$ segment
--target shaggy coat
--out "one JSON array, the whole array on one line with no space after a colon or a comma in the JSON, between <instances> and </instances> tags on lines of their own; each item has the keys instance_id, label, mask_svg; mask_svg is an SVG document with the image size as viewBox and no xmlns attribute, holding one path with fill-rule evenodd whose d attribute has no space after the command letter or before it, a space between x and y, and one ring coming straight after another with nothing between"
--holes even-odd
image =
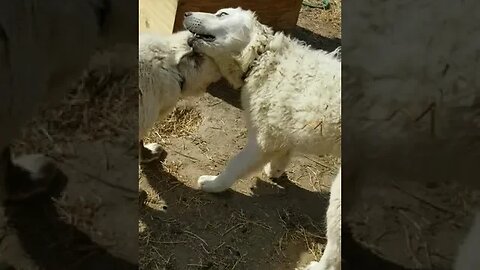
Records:
<instances>
[{"instance_id":1,"label":"shaggy coat","mask_svg":"<svg viewBox=\"0 0 480 270\"><path fill-rule=\"evenodd\" d=\"M215 63L209 58L194 52L192 48L188 46L187 39L192 35L187 31L181 31L169 36L162 37L150 34L140 34L139 45L139 138L141 141L146 134L156 122L161 120L171 112L181 97L196 96L205 92L210 84L219 80L221 76ZM152 144L147 147L153 151Z\"/></svg>"},{"instance_id":2,"label":"shaggy coat","mask_svg":"<svg viewBox=\"0 0 480 270\"><path fill-rule=\"evenodd\" d=\"M219 176L203 175L198 180L201 189L210 192L221 192L231 187L238 179L246 176L262 166L269 177L279 177L284 171L292 155L299 153L323 155L328 154L340 156L341 130L341 63L338 58L339 50L331 53L320 50L315 50L301 42L287 36L280 32L274 32L271 28L260 23L253 12L237 9L221 9L215 14L196 12L186 14L184 26L196 35L189 42L195 50L212 57L219 67L222 74L234 88L241 88L241 99L246 118L248 133L248 142L244 149L230 160L223 172ZM320 262L312 262L306 269L340 269L341 224L341 176L340 171L332 184L330 202L327 212L327 246Z\"/></svg>"},{"instance_id":3,"label":"shaggy coat","mask_svg":"<svg viewBox=\"0 0 480 270\"><path fill-rule=\"evenodd\" d=\"M341 64L334 54L312 49L308 46L279 32L275 33L272 29L258 22L253 12L239 9L224 9L232 15L233 24L241 23L236 31L234 26L230 27L229 19L218 24L220 29L209 29L208 25L215 25L214 20L219 17L208 13L193 13L186 17L184 24L187 29L195 33L218 34L215 41L209 43L197 37L190 41L195 50L212 57L218 65L223 76L235 87L241 89L241 99L247 123L248 133L247 146L229 164L223 173L217 178L213 176L204 176L200 178L200 185L205 191L218 192L226 190L238 179L247 175L263 165L270 176L279 176L285 168L292 154L301 153L340 155L341 121Z\"/></svg>"}]
</instances>

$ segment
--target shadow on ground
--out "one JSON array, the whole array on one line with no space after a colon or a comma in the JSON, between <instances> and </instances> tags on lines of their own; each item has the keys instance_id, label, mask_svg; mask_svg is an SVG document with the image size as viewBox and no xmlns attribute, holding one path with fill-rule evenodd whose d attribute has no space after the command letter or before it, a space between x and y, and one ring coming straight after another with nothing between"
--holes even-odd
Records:
<instances>
[{"instance_id":1,"label":"shadow on ground","mask_svg":"<svg viewBox=\"0 0 480 270\"><path fill-rule=\"evenodd\" d=\"M58 198L60 194L67 182L67 178L61 171L54 182L56 183L55 191L47 196L42 195L33 197L17 202L10 202L5 205L5 213L8 219L8 223L9 227L13 228L24 250L37 265L41 269L57 270L70 269L96 269L101 270L108 269L129 270L138 269L138 266L111 255L105 249L94 242L85 234L72 225L65 223L59 215L51 197Z\"/></svg>"},{"instance_id":2,"label":"shadow on ground","mask_svg":"<svg viewBox=\"0 0 480 270\"><path fill-rule=\"evenodd\" d=\"M155 190L166 203L161 211L147 206L143 207L141 217L146 229L142 237L149 238L149 234L153 234L151 244L147 244L150 239L140 240L141 253L150 252L154 249L160 254L156 260L140 262L143 269L150 269L155 264L166 269L234 269L294 269L301 255L299 251L307 251L309 247L301 246L306 242L297 240L303 237L314 238L316 243L325 242L323 225L328 196L300 188L285 177L280 178L276 184L258 180L251 196L246 195L229 190L220 194L210 194L188 187L171 174L165 171L160 161L142 167L149 185ZM191 262L192 252L199 261ZM158 258L163 258L159 265ZM144 253L142 257L148 257Z\"/></svg>"}]
</instances>

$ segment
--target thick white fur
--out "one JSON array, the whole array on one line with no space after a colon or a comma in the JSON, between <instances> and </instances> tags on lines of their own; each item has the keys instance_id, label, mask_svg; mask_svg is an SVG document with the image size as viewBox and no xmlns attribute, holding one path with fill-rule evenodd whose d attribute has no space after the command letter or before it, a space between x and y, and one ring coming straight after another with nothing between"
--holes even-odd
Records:
<instances>
[{"instance_id":1,"label":"thick white fur","mask_svg":"<svg viewBox=\"0 0 480 270\"><path fill-rule=\"evenodd\" d=\"M193 35L187 31L181 31L168 36L161 36L150 34L141 34L139 38L139 137L141 141L156 121L161 120L172 111L180 98L182 97L199 95L205 92L210 84L219 80L221 76L215 63L209 58L193 52L193 50L187 43L187 39ZM154 152L157 145L156 143L145 145L145 147ZM183 90L181 86L183 80Z\"/></svg>"},{"instance_id":2,"label":"thick white fur","mask_svg":"<svg viewBox=\"0 0 480 270\"><path fill-rule=\"evenodd\" d=\"M247 146L230 161L219 176L203 175L198 180L200 188L208 192L221 192L231 187L235 181L264 166L264 172L270 177L279 177L284 171L292 155L298 152L310 154L329 154L340 155L341 122L341 64L337 57L338 51L331 53L312 49L306 45L279 32L275 33L268 27L260 23L253 12L240 9L221 9L215 14L194 12L185 18L184 25L188 30L198 34L207 34L215 36L215 41L206 41L196 38L191 43L195 49L213 58L217 63L223 76L236 88L241 88L242 103L247 122L248 136ZM327 212L327 233L328 241L325 253L320 262L312 262L307 269L340 269L340 258L341 182L339 173L332 186L332 194Z\"/></svg>"},{"instance_id":3,"label":"thick white fur","mask_svg":"<svg viewBox=\"0 0 480 270\"><path fill-rule=\"evenodd\" d=\"M136 9L137 2L129 0L101 1L103 0L77 1L47 0L41 1L24 0L9 2L3 0L0 4L0 148L2 152L20 133L21 127L32 118L42 103L60 101L65 91L73 81L87 66L89 60L97 48L107 48L119 43L128 43L135 46L137 31L137 14L131 11ZM4 172L0 172L0 203L5 198L4 189L5 178ZM99 16L98 7L107 6L106 13ZM38 161L44 162L39 157ZM98 23L103 20L103 24Z\"/></svg>"},{"instance_id":4,"label":"thick white fur","mask_svg":"<svg viewBox=\"0 0 480 270\"><path fill-rule=\"evenodd\" d=\"M318 154L340 154L341 84L341 63L335 56L324 51L311 49L306 45L279 32L275 33L268 27L259 23L253 12L240 9L221 9L217 14L224 12L229 14L221 17L208 13L194 12L185 18L184 24L187 29L195 33L215 35L216 41L207 42L197 38L192 43L195 50L212 57L219 67L222 74L234 87L241 88L242 103L247 122L248 134L248 142L244 149L231 160L219 176L204 175L199 178L199 184L202 189L209 192L221 192L231 187L235 181L248 175L263 166L266 173L273 178L283 174L292 154L296 152Z\"/></svg>"}]
</instances>

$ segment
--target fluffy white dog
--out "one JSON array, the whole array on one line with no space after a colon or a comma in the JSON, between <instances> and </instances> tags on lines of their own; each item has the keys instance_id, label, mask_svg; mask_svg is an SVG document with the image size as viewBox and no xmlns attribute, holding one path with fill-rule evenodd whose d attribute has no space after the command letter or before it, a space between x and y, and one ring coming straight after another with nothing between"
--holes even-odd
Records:
<instances>
[{"instance_id":1,"label":"fluffy white dog","mask_svg":"<svg viewBox=\"0 0 480 270\"><path fill-rule=\"evenodd\" d=\"M244 149L229 162L224 172L217 176L201 176L199 182L201 189L210 192L221 192L231 187L234 182L263 166L268 176L277 177L282 174L294 152L340 155L341 121L341 62L332 54L324 51L311 49L306 45L279 32L275 34L272 29L258 22L254 13L246 10L229 8L220 10L214 14L198 12L187 13L183 25L196 36L188 41L195 50L212 57L219 67L222 74L235 88L241 88L242 105L245 112L248 128L248 142Z\"/></svg>"},{"instance_id":2,"label":"fluffy white dog","mask_svg":"<svg viewBox=\"0 0 480 270\"><path fill-rule=\"evenodd\" d=\"M218 65L223 76L236 88L241 88L242 103L248 126L248 143L229 163L219 176L205 175L200 177L198 181L200 188L208 192L221 192L231 187L235 181L248 175L263 166L266 174L270 177L278 177L282 175L292 155L299 152L309 154L327 154L340 155L341 122L341 63L337 57L339 51L328 53L324 51L312 49L308 46L279 32L275 33L271 28L260 23L253 12L236 8L219 9L215 14L199 12L185 13L184 27L196 35L188 42L197 51L212 57ZM340 269L340 258L341 182L339 173L332 186L332 194L327 212L327 229L328 243L321 261L311 263L306 269Z\"/></svg>"},{"instance_id":3,"label":"fluffy white dog","mask_svg":"<svg viewBox=\"0 0 480 270\"><path fill-rule=\"evenodd\" d=\"M142 146L142 141L145 135L154 124L157 121L161 120L172 111L180 98L182 97L199 95L205 92L210 84L219 80L221 76L216 65L210 58L196 52L187 44L188 38L194 35L187 31L181 31L168 36L159 36L151 34L141 34L139 40L139 131L139 138ZM151 143L143 146L153 153L157 153L159 146L157 143Z\"/></svg>"}]
</instances>

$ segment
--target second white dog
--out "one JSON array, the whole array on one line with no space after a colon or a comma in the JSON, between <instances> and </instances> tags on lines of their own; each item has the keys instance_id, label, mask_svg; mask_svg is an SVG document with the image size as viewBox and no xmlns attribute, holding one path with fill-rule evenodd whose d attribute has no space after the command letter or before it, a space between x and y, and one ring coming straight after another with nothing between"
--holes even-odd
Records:
<instances>
[{"instance_id":1,"label":"second white dog","mask_svg":"<svg viewBox=\"0 0 480 270\"><path fill-rule=\"evenodd\" d=\"M195 52L187 43L187 39L193 35L187 31L181 31L169 36L159 36L151 34L141 34L139 40L139 137L141 144L146 133L151 129L155 122L161 120L171 112L181 97L200 95L205 92L210 84L219 80L221 76L216 65L210 58ZM154 153L158 150L158 144L152 143L144 146L149 150Z\"/></svg>"}]
</instances>

